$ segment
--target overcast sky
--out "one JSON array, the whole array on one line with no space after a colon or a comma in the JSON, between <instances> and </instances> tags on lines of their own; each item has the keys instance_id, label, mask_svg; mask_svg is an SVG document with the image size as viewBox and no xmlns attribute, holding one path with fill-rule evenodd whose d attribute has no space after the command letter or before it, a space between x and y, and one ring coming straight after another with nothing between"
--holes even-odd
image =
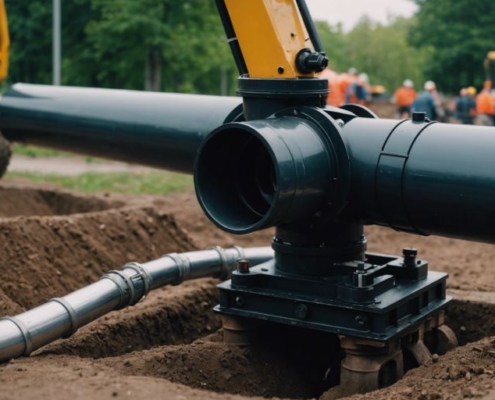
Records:
<instances>
[{"instance_id":1,"label":"overcast sky","mask_svg":"<svg viewBox=\"0 0 495 400\"><path fill-rule=\"evenodd\" d=\"M341 22L345 31L348 31L358 22L362 15L367 14L371 19L379 22L386 23L389 15L409 17L414 14L417 8L412 0L305 0L314 20L325 20L334 25Z\"/></svg>"}]
</instances>

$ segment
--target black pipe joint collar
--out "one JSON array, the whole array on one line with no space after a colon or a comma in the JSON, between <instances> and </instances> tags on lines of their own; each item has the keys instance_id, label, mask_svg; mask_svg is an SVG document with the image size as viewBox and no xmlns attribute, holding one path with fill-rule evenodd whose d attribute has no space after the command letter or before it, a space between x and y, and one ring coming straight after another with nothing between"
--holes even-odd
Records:
<instances>
[{"instance_id":1,"label":"black pipe joint collar","mask_svg":"<svg viewBox=\"0 0 495 400\"><path fill-rule=\"evenodd\" d=\"M299 71L303 73L320 72L324 70L328 65L329 61L325 54L320 52L314 52L307 48L303 48L296 56L296 66Z\"/></svg>"}]
</instances>

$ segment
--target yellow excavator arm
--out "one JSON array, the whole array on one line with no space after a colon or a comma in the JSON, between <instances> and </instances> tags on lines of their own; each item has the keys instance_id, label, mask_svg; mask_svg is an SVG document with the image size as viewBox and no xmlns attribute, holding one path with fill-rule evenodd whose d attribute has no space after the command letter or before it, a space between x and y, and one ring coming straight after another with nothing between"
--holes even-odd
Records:
<instances>
[{"instance_id":1,"label":"yellow excavator arm","mask_svg":"<svg viewBox=\"0 0 495 400\"><path fill-rule=\"evenodd\" d=\"M8 64L9 54L10 40L9 36L8 27L7 17L4 0L0 0L0 82L6 80L8 73Z\"/></svg>"},{"instance_id":2,"label":"yellow excavator arm","mask_svg":"<svg viewBox=\"0 0 495 400\"><path fill-rule=\"evenodd\" d=\"M291 79L312 77L326 67L328 61L322 49L315 31L304 1L298 0L216 0L217 5L237 64L242 75L247 75L251 78L266 79Z\"/></svg>"}]
</instances>

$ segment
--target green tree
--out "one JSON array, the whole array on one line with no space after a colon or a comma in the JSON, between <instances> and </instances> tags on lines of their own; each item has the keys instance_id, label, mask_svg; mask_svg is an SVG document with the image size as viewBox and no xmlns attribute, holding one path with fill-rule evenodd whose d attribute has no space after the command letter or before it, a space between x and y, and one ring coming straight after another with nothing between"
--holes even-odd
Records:
<instances>
[{"instance_id":1,"label":"green tree","mask_svg":"<svg viewBox=\"0 0 495 400\"><path fill-rule=\"evenodd\" d=\"M143 0L139 1L119 0L92 0L93 7L100 14L100 18L90 21L86 31L99 63L98 81L105 87L122 87L131 89L162 90L181 92L218 92L211 83L215 82L220 88L221 68L225 64L233 71L233 63L226 59L227 42L221 40L224 36L214 3L210 0L185 1L165 0Z\"/></svg>"},{"instance_id":2,"label":"green tree","mask_svg":"<svg viewBox=\"0 0 495 400\"><path fill-rule=\"evenodd\" d=\"M172 0L71 0L62 4L62 84L67 85L221 94L234 93L237 73L213 0L178 1ZM52 83L52 3L45 0L32 0L28 1L6 0L11 40L10 82Z\"/></svg>"},{"instance_id":3,"label":"green tree","mask_svg":"<svg viewBox=\"0 0 495 400\"><path fill-rule=\"evenodd\" d=\"M85 29L89 22L99 17L98 11L92 8L91 0L72 0L68 2L62 2L62 65L61 76L63 85L82 86L98 86L99 63L91 42L87 36Z\"/></svg>"},{"instance_id":4,"label":"green tree","mask_svg":"<svg viewBox=\"0 0 495 400\"><path fill-rule=\"evenodd\" d=\"M6 0L9 29L11 40L9 78L9 82L16 82L41 83L48 84L52 82L52 2L41 0L32 0L28 2L13 0ZM94 55L86 39L84 29L89 20L94 17L91 8L90 0L73 0L62 3L62 61L62 84L89 86L95 83L95 73L96 69Z\"/></svg>"},{"instance_id":5,"label":"green tree","mask_svg":"<svg viewBox=\"0 0 495 400\"><path fill-rule=\"evenodd\" d=\"M389 92L393 92L406 78L412 79L419 86L422 82L422 67L428 52L424 49L417 49L410 45L407 40L409 30L414 23L412 19L399 18L391 19L388 25L383 25L372 21L367 17L363 17L355 27L347 34L343 32L341 26L333 27L325 22L317 21L316 25L322 42L330 61L330 67L339 72L347 71L351 67L355 67L360 71L365 72L369 75L371 84L383 84Z\"/></svg>"},{"instance_id":6,"label":"green tree","mask_svg":"<svg viewBox=\"0 0 495 400\"><path fill-rule=\"evenodd\" d=\"M404 79L408 78L413 80L417 86L422 82L421 70L425 57L425 53L408 45L407 34L412 21L402 18L398 18L390 21L389 26L376 23L365 17L358 23L346 37L347 42L344 54L349 66L355 67L359 70L368 73L371 82L384 85L389 92L393 92L395 88L401 85Z\"/></svg>"},{"instance_id":7,"label":"green tree","mask_svg":"<svg viewBox=\"0 0 495 400\"><path fill-rule=\"evenodd\" d=\"M480 86L485 76L483 63L488 51L495 50L495 2L491 0L454 0L414 0L419 7L416 17L417 24L411 31L410 39L412 43L421 48L429 47L433 50L425 65L424 72L426 77L435 81L441 90L453 93L457 93L460 87L472 85Z\"/></svg>"},{"instance_id":8,"label":"green tree","mask_svg":"<svg viewBox=\"0 0 495 400\"><path fill-rule=\"evenodd\" d=\"M342 25L332 26L324 21L315 21L315 24L324 49L329 59L329 67L336 71L342 71L348 68L348 63L345 58L346 36L342 29Z\"/></svg>"},{"instance_id":9,"label":"green tree","mask_svg":"<svg viewBox=\"0 0 495 400\"><path fill-rule=\"evenodd\" d=\"M47 83L51 83L51 68L52 64L51 57L52 26L51 19L52 11L50 2L44 1L29 1L7 0L5 2L8 18L9 31L11 43L10 48L9 73L9 80L15 82L26 82Z\"/></svg>"}]
</instances>

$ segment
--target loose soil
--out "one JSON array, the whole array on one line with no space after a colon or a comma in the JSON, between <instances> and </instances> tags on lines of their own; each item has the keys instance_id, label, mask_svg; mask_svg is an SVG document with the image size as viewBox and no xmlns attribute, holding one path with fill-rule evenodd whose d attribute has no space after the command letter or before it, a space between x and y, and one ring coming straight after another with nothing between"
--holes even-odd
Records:
<instances>
[{"instance_id":1,"label":"loose soil","mask_svg":"<svg viewBox=\"0 0 495 400\"><path fill-rule=\"evenodd\" d=\"M87 399L132 398L195 399L311 398L328 399L328 369L338 366L340 354L333 354L334 342L328 335L317 332L303 332L295 328L273 327L265 343L256 346L238 347L224 344L220 319L211 311L217 300L216 279L202 279L153 291L145 301L125 310L113 312L82 328L72 338L57 341L34 353L31 357L14 360L0 365L0 399ZM269 230L245 236L234 236L218 230L204 216L193 193L178 193L166 196L128 196L102 193L92 196L19 182L0 182L0 298L0 317L19 313L96 281L109 270L118 269L129 261L145 262L167 253L203 249L213 245L268 246L274 231ZM402 380L388 388L362 395L354 395L351 399L434 399L495 398L495 275L492 271L495 257L495 246L436 237L419 237L374 226L366 228L369 251L400 255L403 247L417 247L421 258L428 259L430 270L449 272L448 291L454 298L447 310L447 323L456 332L460 346L444 355L432 358L427 364L408 372ZM381 105L377 111L383 116L393 117L395 105Z\"/></svg>"},{"instance_id":2,"label":"loose soil","mask_svg":"<svg viewBox=\"0 0 495 400\"><path fill-rule=\"evenodd\" d=\"M11 361L0 366L0 399L22 398L39 399L138 397L227 399L261 397L306 398L325 397L325 370L340 356L332 353L332 344L324 334L314 332L302 339L303 332L285 327L274 328L274 340L259 346L237 347L222 343L221 320L211 311L217 297L214 279L203 279L155 291L143 302L131 308L112 313L82 328L70 339L58 341L37 351L30 357ZM193 193L180 193L162 197L110 195L89 196L42 187L4 182L0 184L0 239L4 245L0 247L0 316L13 315L91 283L109 270L118 268L130 260L147 261L169 252L182 252L214 245L268 245L273 234L270 230L237 238L218 230L203 216ZM404 379L387 389L353 397L357 399L437 398L494 397L495 343L495 275L490 273L495 253L493 246L435 237L417 237L378 227L368 227L369 250L399 255L403 246L418 247L421 256L430 261L430 269L450 272L448 287L458 299L447 310L448 323L457 333L461 346L417 369L409 371Z\"/></svg>"}]
</instances>

